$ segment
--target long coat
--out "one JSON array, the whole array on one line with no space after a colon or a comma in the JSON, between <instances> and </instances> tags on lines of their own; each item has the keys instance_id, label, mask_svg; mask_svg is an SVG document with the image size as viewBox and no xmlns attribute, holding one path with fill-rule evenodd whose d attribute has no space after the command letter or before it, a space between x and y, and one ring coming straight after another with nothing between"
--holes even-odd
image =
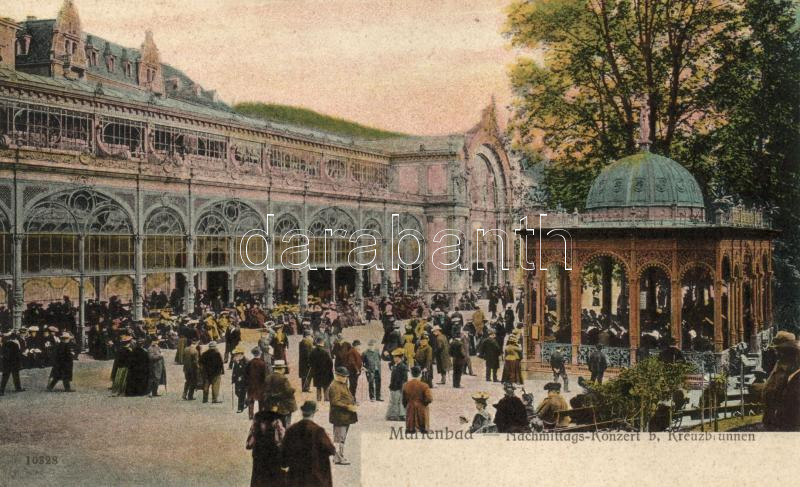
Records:
<instances>
[{"instance_id":1,"label":"long coat","mask_svg":"<svg viewBox=\"0 0 800 487\"><path fill-rule=\"evenodd\" d=\"M283 438L284 431L280 419L280 415L266 411L256 413L247 443L247 449L252 449L253 464L250 487L284 487L286 478L282 469L283 461L280 442ZM267 423L266 431L261 431L260 423Z\"/></svg>"},{"instance_id":2,"label":"long coat","mask_svg":"<svg viewBox=\"0 0 800 487\"><path fill-rule=\"evenodd\" d=\"M348 406L355 406L355 401L346 383L338 381L334 381L331 385L329 390L330 406L329 420L333 426L345 426L356 423L358 420L357 413L348 409Z\"/></svg>"},{"instance_id":3,"label":"long coat","mask_svg":"<svg viewBox=\"0 0 800 487\"><path fill-rule=\"evenodd\" d=\"M326 350L318 346L311 351L310 358L311 375L313 379L313 383L315 387L327 388L333 380L333 363L330 355Z\"/></svg>"},{"instance_id":4,"label":"long coat","mask_svg":"<svg viewBox=\"0 0 800 487\"><path fill-rule=\"evenodd\" d=\"M245 368L245 379L247 394L247 399L251 401L262 401L265 393L265 385L267 373L267 366L264 360L260 357L255 357L248 362Z\"/></svg>"},{"instance_id":5,"label":"long coat","mask_svg":"<svg viewBox=\"0 0 800 487\"><path fill-rule=\"evenodd\" d=\"M282 415L287 415L297 410L294 388L290 384L288 378L283 374L278 372L274 372L265 379L264 390L265 410L275 412Z\"/></svg>"},{"instance_id":6,"label":"long coat","mask_svg":"<svg viewBox=\"0 0 800 487\"><path fill-rule=\"evenodd\" d=\"M790 373L778 363L768 379L763 392L765 407L763 423L766 430L771 431L800 431L800 369Z\"/></svg>"},{"instance_id":7,"label":"long coat","mask_svg":"<svg viewBox=\"0 0 800 487\"><path fill-rule=\"evenodd\" d=\"M209 349L202 353L200 357L200 362L203 379L211 382L216 377L224 374L224 363L221 355L217 349L213 348L214 349Z\"/></svg>"},{"instance_id":8,"label":"long coat","mask_svg":"<svg viewBox=\"0 0 800 487\"><path fill-rule=\"evenodd\" d=\"M286 431L283 442L283 463L288 469L287 487L332 487L332 479L330 461L330 456L335 454L336 450L330 438L324 429L309 419L302 419L289 427Z\"/></svg>"},{"instance_id":9,"label":"long coat","mask_svg":"<svg viewBox=\"0 0 800 487\"><path fill-rule=\"evenodd\" d=\"M496 339L490 337L483 341L479 347L478 351L483 357L485 361L485 366L490 369L495 369L499 368L500 347Z\"/></svg>"},{"instance_id":10,"label":"long coat","mask_svg":"<svg viewBox=\"0 0 800 487\"><path fill-rule=\"evenodd\" d=\"M300 341L298 348L299 358L299 368L298 366L299 376L302 381L307 381L311 367L310 362L310 357L314 347L313 342L310 338L305 338Z\"/></svg>"},{"instance_id":11,"label":"long coat","mask_svg":"<svg viewBox=\"0 0 800 487\"><path fill-rule=\"evenodd\" d=\"M143 395L147 393L147 389L149 377L149 368L150 364L148 352L140 347L138 347L130 353L125 395L133 396Z\"/></svg>"},{"instance_id":12,"label":"long coat","mask_svg":"<svg viewBox=\"0 0 800 487\"><path fill-rule=\"evenodd\" d=\"M479 307L473 314L472 319L477 335L482 335L484 326L485 317L481 309Z\"/></svg>"},{"instance_id":13,"label":"long coat","mask_svg":"<svg viewBox=\"0 0 800 487\"><path fill-rule=\"evenodd\" d=\"M426 369L430 372L432 368L433 356L433 351L429 344L419 346L415 354L414 359L417 365L422 369Z\"/></svg>"},{"instance_id":14,"label":"long coat","mask_svg":"<svg viewBox=\"0 0 800 487\"><path fill-rule=\"evenodd\" d=\"M183 360L182 362L185 381L195 386L200 385L199 374L200 370L199 363L199 353L196 346L189 345L184 349Z\"/></svg>"},{"instance_id":15,"label":"long coat","mask_svg":"<svg viewBox=\"0 0 800 487\"><path fill-rule=\"evenodd\" d=\"M510 433L527 432L529 429L527 414L524 404L518 397L506 395L502 398L494 406L496 410L495 421L498 433Z\"/></svg>"},{"instance_id":16,"label":"long coat","mask_svg":"<svg viewBox=\"0 0 800 487\"><path fill-rule=\"evenodd\" d=\"M435 341L436 345L434 351L434 357L436 361L437 368L440 374L446 373L451 368L449 350L449 345L446 337L443 333L439 333L436 337Z\"/></svg>"},{"instance_id":17,"label":"long coat","mask_svg":"<svg viewBox=\"0 0 800 487\"><path fill-rule=\"evenodd\" d=\"M72 347L70 343L62 342L56 345L53 355L53 364L50 375L51 379L67 381L67 382L72 381L73 375L73 358Z\"/></svg>"},{"instance_id":18,"label":"long coat","mask_svg":"<svg viewBox=\"0 0 800 487\"><path fill-rule=\"evenodd\" d=\"M429 417L428 406L433 400L430 387L425 383L415 378L403 385L403 406L406 407L406 430L411 432L418 431L427 431L429 428Z\"/></svg>"},{"instance_id":19,"label":"long coat","mask_svg":"<svg viewBox=\"0 0 800 487\"><path fill-rule=\"evenodd\" d=\"M16 340L4 340L2 347L2 371L8 373L20 370L22 365L22 358L20 346Z\"/></svg>"}]
</instances>

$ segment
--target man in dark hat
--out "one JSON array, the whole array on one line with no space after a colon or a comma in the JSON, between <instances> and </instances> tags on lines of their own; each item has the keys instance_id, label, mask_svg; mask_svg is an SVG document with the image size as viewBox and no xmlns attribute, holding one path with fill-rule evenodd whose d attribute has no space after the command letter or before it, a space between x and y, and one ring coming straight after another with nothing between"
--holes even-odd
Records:
<instances>
[{"instance_id":1,"label":"man in dark hat","mask_svg":"<svg viewBox=\"0 0 800 487\"><path fill-rule=\"evenodd\" d=\"M591 373L591 381L602 384L604 373L608 366L608 361L606 356L602 349L602 344L598 343L595 350L593 350L588 359L588 367Z\"/></svg>"},{"instance_id":2,"label":"man in dark hat","mask_svg":"<svg viewBox=\"0 0 800 487\"><path fill-rule=\"evenodd\" d=\"M281 360L276 360L273 364L273 372L267 376L264 386L265 410L275 412L281 415L284 427L287 427L291 422L292 413L297 410L295 395L295 390L291 385L287 376L288 371L285 363Z\"/></svg>"},{"instance_id":3,"label":"man in dark hat","mask_svg":"<svg viewBox=\"0 0 800 487\"><path fill-rule=\"evenodd\" d=\"M529 431L529 426L525 407L521 399L515 396L515 386L511 383L503 383L505 396L497 403L494 406L496 410L495 421L498 433L516 433Z\"/></svg>"},{"instance_id":4,"label":"man in dark hat","mask_svg":"<svg viewBox=\"0 0 800 487\"><path fill-rule=\"evenodd\" d=\"M764 387L763 395L765 407L763 418L764 428L769 431L786 431L795 432L800 431L800 347L793 333L779 330L770 346L774 350L777 356L777 362Z\"/></svg>"},{"instance_id":5,"label":"man in dark hat","mask_svg":"<svg viewBox=\"0 0 800 487\"><path fill-rule=\"evenodd\" d=\"M354 340L351 347L347 352L344 358L344 365L347 369L349 373L349 388L352 396L355 398L359 379L363 365L363 361L360 349L361 344L359 340Z\"/></svg>"},{"instance_id":6,"label":"man in dark hat","mask_svg":"<svg viewBox=\"0 0 800 487\"><path fill-rule=\"evenodd\" d=\"M4 394L9 378L13 378L16 393L26 390L21 387L20 381L19 372L22 367L22 355L19 337L14 332L9 332L3 335L2 354L2 382L0 382L0 395Z\"/></svg>"},{"instance_id":7,"label":"man in dark hat","mask_svg":"<svg viewBox=\"0 0 800 487\"><path fill-rule=\"evenodd\" d=\"M547 397L541 402L536 411L536 415L542 420L546 428L564 427L569 425L571 418L565 413L569 408L567 403L564 398L560 395L561 384L557 382L550 382L543 387L548 393Z\"/></svg>"},{"instance_id":8,"label":"man in dark hat","mask_svg":"<svg viewBox=\"0 0 800 487\"><path fill-rule=\"evenodd\" d=\"M224 357L224 361L227 363L230 355L232 360L232 351L238 346L241 341L241 331L238 323L234 323L233 325L228 327L225 331L225 344L226 344ZM232 362L231 362L229 366L232 367Z\"/></svg>"},{"instance_id":9,"label":"man in dark hat","mask_svg":"<svg viewBox=\"0 0 800 487\"><path fill-rule=\"evenodd\" d=\"M149 356L148 351L144 348L145 340L138 340L129 357L128 369L125 392L126 396L141 396L148 394L149 374Z\"/></svg>"},{"instance_id":10,"label":"man in dark hat","mask_svg":"<svg viewBox=\"0 0 800 487\"><path fill-rule=\"evenodd\" d=\"M482 341L478 348L478 354L485 360L485 380L488 381L498 382L497 374L499 367L499 360L501 352L500 347L496 339L496 334L494 330L489 332L489 336L486 340Z\"/></svg>"},{"instance_id":11,"label":"man in dark hat","mask_svg":"<svg viewBox=\"0 0 800 487\"><path fill-rule=\"evenodd\" d=\"M338 446L335 456L335 464L350 465L344 454L344 446L346 439L348 430L350 425L358 422L356 403L347 385L349 374L348 370L344 367L337 367L334 381L331 385L329 390L330 402L330 411L329 418L334 430L334 443Z\"/></svg>"},{"instance_id":12,"label":"man in dark hat","mask_svg":"<svg viewBox=\"0 0 800 487\"><path fill-rule=\"evenodd\" d=\"M282 468L284 463L282 456L281 445L285 432L280 415L270 411L260 411L254 416L245 447L252 452L253 463L250 487L269 487L285 485L286 475Z\"/></svg>"},{"instance_id":13,"label":"man in dark hat","mask_svg":"<svg viewBox=\"0 0 800 487\"><path fill-rule=\"evenodd\" d=\"M50 375L50 380L47 386L47 391L53 391L57 382L62 381L63 383L65 392L73 392L70 385L73 375L73 354L71 341L72 337L70 333L64 332L61 336L61 341L56 347L53 353L53 364Z\"/></svg>"},{"instance_id":14,"label":"man in dark hat","mask_svg":"<svg viewBox=\"0 0 800 487\"><path fill-rule=\"evenodd\" d=\"M318 337L315 342L315 346L310 355L310 373L316 392L317 403L328 399L328 389L333 380L333 362L330 354L324 347L325 341L322 337Z\"/></svg>"},{"instance_id":15,"label":"man in dark hat","mask_svg":"<svg viewBox=\"0 0 800 487\"><path fill-rule=\"evenodd\" d=\"M240 347L236 347L231 353L232 366L231 371L231 379L237 401L237 413L243 412L246 403L247 395L247 371L249 362L244 355L244 350Z\"/></svg>"},{"instance_id":16,"label":"man in dark hat","mask_svg":"<svg viewBox=\"0 0 800 487\"><path fill-rule=\"evenodd\" d=\"M314 345L311 335L311 331L306 328L303 332L303 337L298 346L299 359L298 362L298 370L302 388L302 392L309 392L311 379L310 374L311 369L310 358Z\"/></svg>"},{"instance_id":17,"label":"man in dark hat","mask_svg":"<svg viewBox=\"0 0 800 487\"><path fill-rule=\"evenodd\" d=\"M254 347L251 351L253 358L247 362L245 369L246 400L248 407L248 415L251 420L254 414L254 405L257 400L259 403L259 411L264 410L264 404L265 384L268 370L267 365L262 356L260 347Z\"/></svg>"},{"instance_id":18,"label":"man in dark hat","mask_svg":"<svg viewBox=\"0 0 800 487\"><path fill-rule=\"evenodd\" d=\"M421 380L427 384L431 388L433 388L433 350L429 343L429 336L427 332L421 334L417 348L414 357L415 364L421 368Z\"/></svg>"},{"instance_id":19,"label":"man in dark hat","mask_svg":"<svg viewBox=\"0 0 800 487\"><path fill-rule=\"evenodd\" d=\"M221 381L221 376L224 375L224 363L223 358L217 349L217 344L214 340L208 343L208 349L200 355L200 362L203 379L203 404L208 402L209 389L211 389L212 397L212 403L222 403L219 399L219 393Z\"/></svg>"},{"instance_id":20,"label":"man in dark hat","mask_svg":"<svg viewBox=\"0 0 800 487\"><path fill-rule=\"evenodd\" d=\"M464 367L466 362L466 358L464 352L463 345L460 338L454 337L450 340L449 347L449 353L452 362L453 378L453 388L462 388L460 381L464 371Z\"/></svg>"},{"instance_id":21,"label":"man in dark hat","mask_svg":"<svg viewBox=\"0 0 800 487\"><path fill-rule=\"evenodd\" d=\"M288 485L295 487L332 487L332 477L329 457L338 453L330 438L324 429L312 420L317 409L317 404L313 401L307 401L300 407L303 419L288 428L283 439L283 465L288 468Z\"/></svg>"},{"instance_id":22,"label":"man in dark hat","mask_svg":"<svg viewBox=\"0 0 800 487\"><path fill-rule=\"evenodd\" d=\"M448 370L450 369L451 363L449 351L449 344L447 338L440 327L436 326L432 329L434 337L433 352L438 372L441 378L439 384L445 384Z\"/></svg>"},{"instance_id":23,"label":"man in dark hat","mask_svg":"<svg viewBox=\"0 0 800 487\"><path fill-rule=\"evenodd\" d=\"M381 396L381 368L382 362L380 353L377 349L377 341L371 338L368 342L368 348L363 355L363 364L366 374L368 382L368 389L370 401L382 401Z\"/></svg>"},{"instance_id":24,"label":"man in dark hat","mask_svg":"<svg viewBox=\"0 0 800 487\"><path fill-rule=\"evenodd\" d=\"M187 344L183 352L182 363L185 380L184 390L182 397L183 400L194 400L194 393L200 383L200 378L199 353L198 348L199 340L196 334L189 342L187 339Z\"/></svg>"}]
</instances>

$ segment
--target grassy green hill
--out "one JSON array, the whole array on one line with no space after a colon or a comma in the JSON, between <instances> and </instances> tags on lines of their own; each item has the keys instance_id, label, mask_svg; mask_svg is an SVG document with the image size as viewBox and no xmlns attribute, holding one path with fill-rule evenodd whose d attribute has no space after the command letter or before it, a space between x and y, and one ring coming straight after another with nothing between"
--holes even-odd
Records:
<instances>
[{"instance_id":1,"label":"grassy green hill","mask_svg":"<svg viewBox=\"0 0 800 487\"><path fill-rule=\"evenodd\" d=\"M308 109L282 105L250 102L238 103L233 107L235 111L243 115L264 120L310 128L343 136L365 139L378 139L405 136L406 134L392 132L366 126L342 119L321 114Z\"/></svg>"}]
</instances>

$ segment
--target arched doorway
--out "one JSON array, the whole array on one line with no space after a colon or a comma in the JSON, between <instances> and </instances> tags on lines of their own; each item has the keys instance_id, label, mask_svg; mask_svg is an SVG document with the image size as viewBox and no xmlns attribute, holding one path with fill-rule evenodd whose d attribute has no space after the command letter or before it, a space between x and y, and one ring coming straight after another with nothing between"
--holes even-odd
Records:
<instances>
[{"instance_id":1,"label":"arched doorway","mask_svg":"<svg viewBox=\"0 0 800 487\"><path fill-rule=\"evenodd\" d=\"M319 269L308 271L308 292L309 296L315 296L323 301L327 301L332 298L331 279L331 270L319 268Z\"/></svg>"},{"instance_id":2,"label":"arched doorway","mask_svg":"<svg viewBox=\"0 0 800 487\"><path fill-rule=\"evenodd\" d=\"M581 306L581 322L582 332L581 343L585 345L593 345L599 343L615 347L629 347L629 295L627 273L624 265L616 258L609 256L598 256L591 259L584 265L581 273L582 283Z\"/></svg>"},{"instance_id":3,"label":"arched doorway","mask_svg":"<svg viewBox=\"0 0 800 487\"><path fill-rule=\"evenodd\" d=\"M355 291L356 271L353 267L347 266L345 267L340 267L335 270L335 275L336 295L337 299L346 299L354 295Z\"/></svg>"},{"instance_id":4,"label":"arched doorway","mask_svg":"<svg viewBox=\"0 0 800 487\"><path fill-rule=\"evenodd\" d=\"M639 291L639 315L640 339L640 347L646 349L659 349L668 344L668 339L670 335L671 311L671 282L665 271L656 265L644 269L641 276Z\"/></svg>"},{"instance_id":5,"label":"arched doorway","mask_svg":"<svg viewBox=\"0 0 800 487\"><path fill-rule=\"evenodd\" d=\"M682 336L682 346L683 350L708 351L714 351L714 293L713 280L710 270L704 266L697 265L684 272L681 282L682 298L681 324Z\"/></svg>"}]
</instances>

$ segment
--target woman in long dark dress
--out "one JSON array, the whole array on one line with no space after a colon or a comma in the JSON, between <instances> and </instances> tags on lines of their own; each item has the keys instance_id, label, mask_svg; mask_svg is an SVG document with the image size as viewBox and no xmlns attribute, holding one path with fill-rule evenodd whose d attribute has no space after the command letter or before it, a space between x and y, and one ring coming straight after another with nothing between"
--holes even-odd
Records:
<instances>
[{"instance_id":1,"label":"woman in long dark dress","mask_svg":"<svg viewBox=\"0 0 800 487\"><path fill-rule=\"evenodd\" d=\"M253 463L251 481L251 487L283 487L286 483L285 473L282 469L282 463L281 446L285 432L282 422L282 415L269 411L261 411L255 414L245 447L252 451Z\"/></svg>"}]
</instances>

